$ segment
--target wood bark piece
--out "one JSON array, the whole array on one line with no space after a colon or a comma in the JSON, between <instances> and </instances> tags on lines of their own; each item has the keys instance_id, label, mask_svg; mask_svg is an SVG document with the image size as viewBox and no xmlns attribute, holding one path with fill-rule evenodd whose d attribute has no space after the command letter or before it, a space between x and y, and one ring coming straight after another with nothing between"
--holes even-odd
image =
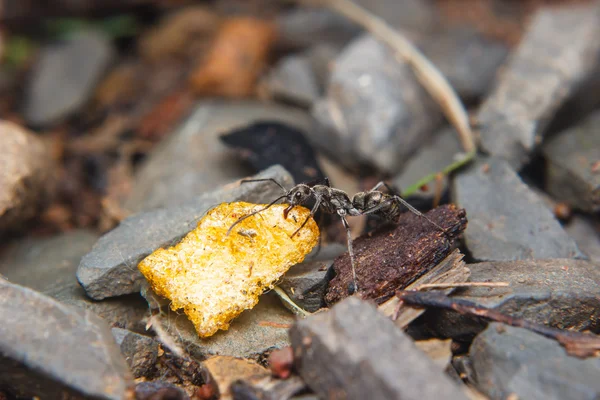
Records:
<instances>
[{"instance_id":1,"label":"wood bark piece","mask_svg":"<svg viewBox=\"0 0 600 400\"><path fill-rule=\"evenodd\" d=\"M458 237L466 228L467 220L465 211L453 205L444 205L427 213L426 216L447 230L446 234L424 219L408 212L402 215L397 226L392 228L383 228L374 233L360 237L353 243L355 255L357 280L360 294L364 299L372 299L380 304L392 297L397 289L404 288L446 258L456 245ZM329 306L342 299L349 296L348 289L352 281L352 274L349 255L346 253L336 259L334 263L335 276L330 283L325 300Z\"/></svg>"}]
</instances>

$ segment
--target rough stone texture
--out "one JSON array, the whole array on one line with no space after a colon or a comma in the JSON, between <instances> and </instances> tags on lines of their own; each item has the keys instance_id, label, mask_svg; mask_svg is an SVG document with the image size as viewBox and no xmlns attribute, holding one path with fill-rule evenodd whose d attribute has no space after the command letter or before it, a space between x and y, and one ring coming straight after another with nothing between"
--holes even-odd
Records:
<instances>
[{"instance_id":1,"label":"rough stone texture","mask_svg":"<svg viewBox=\"0 0 600 400\"><path fill-rule=\"evenodd\" d=\"M442 73L448 80L451 85L463 99L472 101L482 97L487 94L496 77L497 70L505 60L509 52L508 48L505 44L495 41L471 28L464 26L439 29L430 34L425 34L417 38L415 42L423 53Z\"/></svg>"},{"instance_id":2,"label":"rough stone texture","mask_svg":"<svg viewBox=\"0 0 600 400\"><path fill-rule=\"evenodd\" d=\"M456 132L453 128L445 128L433 139L431 143L423 147L412 157L408 160L401 173L393 179L392 184L402 192L402 190L414 184L427 175L440 171L449 165L454 161L455 156L463 151ZM428 184L426 189L415 193L415 196L423 198L432 198L436 190L436 183L432 182ZM447 190L448 182L447 175L442 181L443 191Z\"/></svg>"},{"instance_id":3,"label":"rough stone texture","mask_svg":"<svg viewBox=\"0 0 600 400\"><path fill-rule=\"evenodd\" d=\"M190 398L183 389L171 383L159 380L155 380L150 382L141 382L136 385L135 392L135 400L155 400L159 399L170 400L189 400Z\"/></svg>"},{"instance_id":4,"label":"rough stone texture","mask_svg":"<svg viewBox=\"0 0 600 400\"><path fill-rule=\"evenodd\" d=\"M352 296L338 304L328 312L316 314L296 323L289 332L294 350L297 370L307 384L322 398L367 399L401 399L405 400L448 399L467 399L466 395L443 372L426 354L419 350L411 339L395 326L393 322L379 313L373 306Z\"/></svg>"},{"instance_id":5,"label":"rough stone texture","mask_svg":"<svg viewBox=\"0 0 600 400\"><path fill-rule=\"evenodd\" d=\"M156 317L155 321L160 324L173 338L184 346L192 355L201 359L210 355L220 355L247 358L258 356L271 349L281 348L289 345L287 329L294 321L294 316L282 306L280 301L272 292L262 296L259 302L253 309L245 311L233 321L228 331L220 331L206 339L201 339L196 332L192 323L183 315L178 315L174 313L162 313Z\"/></svg>"},{"instance_id":6,"label":"rough stone texture","mask_svg":"<svg viewBox=\"0 0 600 400\"><path fill-rule=\"evenodd\" d=\"M145 376L149 376L153 371L158 355L159 346L156 341L149 337L120 328L113 328L111 330L117 344L120 346L121 352L128 364L135 378L139 378Z\"/></svg>"},{"instance_id":7,"label":"rough stone texture","mask_svg":"<svg viewBox=\"0 0 600 400\"><path fill-rule=\"evenodd\" d=\"M0 385L7 385L20 396L47 398L63 398L68 395L78 398L111 399L119 400L125 398L129 389L133 389L132 377L106 323L88 310L83 310L64 305L46 296L27 288L0 280L0 371Z\"/></svg>"},{"instance_id":8,"label":"rough stone texture","mask_svg":"<svg viewBox=\"0 0 600 400\"><path fill-rule=\"evenodd\" d=\"M315 130L309 132L313 141L335 156L343 164L349 167L357 167L363 164L370 164L387 173L397 173L409 156L432 135L443 119L441 111L416 78L408 64L399 60L390 49L369 35L362 35L345 48L336 60L327 89L327 96L316 103L313 113L326 132Z\"/></svg>"},{"instance_id":9,"label":"rough stone texture","mask_svg":"<svg viewBox=\"0 0 600 400\"><path fill-rule=\"evenodd\" d=\"M566 233L542 200L526 185L522 181L506 162L498 158L492 157L481 159L457 174L453 187L453 201L465 209L469 218L469 224L465 232L465 242L474 260L481 261L503 261L529 259L558 258L585 258L575 243Z\"/></svg>"},{"instance_id":10,"label":"rough stone texture","mask_svg":"<svg viewBox=\"0 0 600 400\"><path fill-rule=\"evenodd\" d=\"M503 262L489 262L469 264L471 272L470 280L474 282L508 282L510 287L488 288L467 288L454 292L453 297L467 300L508 314L512 316L555 327L580 331L585 330L599 331L600 327L600 268L597 264L582 260L562 259ZM463 338L471 336L481 331L486 326L482 323L454 312L442 310L429 310L426 314L426 326L443 337Z\"/></svg>"},{"instance_id":11,"label":"rough stone texture","mask_svg":"<svg viewBox=\"0 0 600 400\"><path fill-rule=\"evenodd\" d=\"M160 207L179 205L192 201L201 195L235 179L244 177L251 173L235 154L222 143L219 136L262 120L269 120L291 125L303 131L312 130L313 120L305 113L296 109L253 101L203 101L197 105L194 111L181 126L155 149L137 174L131 195L125 203L125 208L135 212L148 210Z\"/></svg>"},{"instance_id":12,"label":"rough stone texture","mask_svg":"<svg viewBox=\"0 0 600 400\"><path fill-rule=\"evenodd\" d=\"M144 279L136 265L144 258L158 248L174 244L194 228L198 220L211 208L223 202L244 201L256 203L270 202L281 194L280 188L268 181L254 184L244 184L234 183L214 192L205 194L186 204L137 214L122 221L118 227L101 237L91 251L83 257L77 271L77 279L90 297L97 300L109 297L138 292ZM285 186L291 186L293 182L289 174L279 166L270 168L255 176L255 178L273 178Z\"/></svg>"},{"instance_id":13,"label":"rough stone texture","mask_svg":"<svg viewBox=\"0 0 600 400\"><path fill-rule=\"evenodd\" d=\"M0 235L9 230L18 228L21 223L33 217L36 213L51 190L54 166L49 150L40 139L32 133L13 123L6 121L0 121L0 176Z\"/></svg>"},{"instance_id":14,"label":"rough stone texture","mask_svg":"<svg viewBox=\"0 0 600 400\"><path fill-rule=\"evenodd\" d=\"M110 326L116 326L129 329L142 330L145 324L142 320L147 316L148 308L146 302L138 295L124 296L99 302L89 299L77 281L75 274L82 256L89 252L99 235L86 230L76 230L55 237L35 239L26 239L12 244L7 247L0 258L0 273L4 274L10 282L22 285L43 293L63 303L87 309L98 315L107 321Z\"/></svg>"},{"instance_id":15,"label":"rough stone texture","mask_svg":"<svg viewBox=\"0 0 600 400\"><path fill-rule=\"evenodd\" d=\"M115 56L115 51L109 39L101 31L79 31L70 38L44 46L34 67L26 89L23 113L27 123L36 126L46 125L57 122L63 118L68 116L83 106L93 92L94 86L101 77Z\"/></svg>"},{"instance_id":16,"label":"rough stone texture","mask_svg":"<svg viewBox=\"0 0 600 400\"><path fill-rule=\"evenodd\" d=\"M563 348L557 342L524 329L501 325L494 323L475 339L469 351L476 374L478 388L493 399L507 399L509 395L528 400L560 400L564 399L583 400L591 400L600 398L600 359L594 358L583 360L568 356Z\"/></svg>"},{"instance_id":17,"label":"rough stone texture","mask_svg":"<svg viewBox=\"0 0 600 400\"><path fill-rule=\"evenodd\" d=\"M541 140L541 136L556 111L576 88L593 70L597 62L600 43L597 39L600 35L600 7L595 1L582 5L558 8L542 8L534 17L528 30L513 54L495 89L482 106L477 117L481 130L481 142L484 149L492 154L505 158L513 168L518 169L528 161L529 155Z\"/></svg>"},{"instance_id":18,"label":"rough stone texture","mask_svg":"<svg viewBox=\"0 0 600 400\"><path fill-rule=\"evenodd\" d=\"M546 189L552 196L558 200L566 202L570 205L588 212L595 212L600 210L600 112L596 112L579 125L552 138L543 145L543 152L547 161Z\"/></svg>"},{"instance_id":19,"label":"rough stone texture","mask_svg":"<svg viewBox=\"0 0 600 400\"><path fill-rule=\"evenodd\" d=\"M310 106L317 100L320 94L319 85L310 61L307 57L300 55L291 55L284 58L277 63L274 68L262 82L271 96L292 102L302 106Z\"/></svg>"},{"instance_id":20,"label":"rough stone texture","mask_svg":"<svg viewBox=\"0 0 600 400\"><path fill-rule=\"evenodd\" d=\"M600 262L600 236L598 230L594 225L598 222L592 222L587 218L576 214L565 227L565 231L573 238L582 252L595 262Z\"/></svg>"},{"instance_id":21,"label":"rough stone texture","mask_svg":"<svg viewBox=\"0 0 600 400\"><path fill-rule=\"evenodd\" d=\"M236 358L229 356L215 356L203 362L203 366L207 369L213 379L219 390L220 400L230 400L234 398L230 390L231 384L237 380L247 380L265 378L270 377L270 371L265 368L254 361Z\"/></svg>"},{"instance_id":22,"label":"rough stone texture","mask_svg":"<svg viewBox=\"0 0 600 400\"><path fill-rule=\"evenodd\" d=\"M305 310L310 312L314 312L326 306L324 299L326 290L329 282L333 276L334 272L332 267L333 261L326 262L316 261L312 261L299 264L291 268L284 276L279 285L296 304Z\"/></svg>"}]
</instances>

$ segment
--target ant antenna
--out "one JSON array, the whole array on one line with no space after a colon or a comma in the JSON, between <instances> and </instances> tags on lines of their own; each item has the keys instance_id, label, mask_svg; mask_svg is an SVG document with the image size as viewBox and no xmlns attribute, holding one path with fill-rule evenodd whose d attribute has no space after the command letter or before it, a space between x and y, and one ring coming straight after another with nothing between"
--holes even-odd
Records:
<instances>
[{"instance_id":1,"label":"ant antenna","mask_svg":"<svg viewBox=\"0 0 600 400\"><path fill-rule=\"evenodd\" d=\"M238 224L244 220L253 216L261 212L266 210L275 204L282 199L286 198L286 195L284 195L279 197L263 208L253 212L249 214L238 219L235 223L231 225L226 234L228 237L234 227Z\"/></svg>"}]
</instances>

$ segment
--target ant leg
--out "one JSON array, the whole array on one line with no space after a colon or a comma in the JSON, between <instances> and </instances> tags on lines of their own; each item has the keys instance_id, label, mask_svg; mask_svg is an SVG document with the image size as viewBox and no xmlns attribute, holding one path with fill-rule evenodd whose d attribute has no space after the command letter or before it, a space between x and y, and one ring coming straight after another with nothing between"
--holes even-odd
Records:
<instances>
[{"instance_id":1,"label":"ant leg","mask_svg":"<svg viewBox=\"0 0 600 400\"><path fill-rule=\"evenodd\" d=\"M416 215L425 219L446 234L448 233L446 229L443 228L429 218L413 207L399 196L395 194L393 197L388 199L377 205L367 210L363 210L362 214L365 215L370 214L376 212L385 207L386 207L395 202L398 202L406 207L410 211Z\"/></svg>"},{"instance_id":2,"label":"ant leg","mask_svg":"<svg viewBox=\"0 0 600 400\"><path fill-rule=\"evenodd\" d=\"M380 181L376 186L369 191L375 191L379 189L380 187L385 186L389 192L391 194L396 196L400 196L400 195L397 190L392 187L384 181Z\"/></svg>"},{"instance_id":3,"label":"ant leg","mask_svg":"<svg viewBox=\"0 0 600 400\"><path fill-rule=\"evenodd\" d=\"M322 247L322 235L320 232L316 251L315 252L311 257L310 259L312 260L316 258L320 252ZM326 214L322 213L317 224L318 227L321 233L321 226L323 225L324 215Z\"/></svg>"},{"instance_id":4,"label":"ant leg","mask_svg":"<svg viewBox=\"0 0 600 400\"><path fill-rule=\"evenodd\" d=\"M298 229L292 234L291 238L292 238L306 225L310 218L314 216L316 213L320 205L321 201L320 197L317 197L315 204L312 209L309 215Z\"/></svg>"},{"instance_id":5,"label":"ant leg","mask_svg":"<svg viewBox=\"0 0 600 400\"><path fill-rule=\"evenodd\" d=\"M351 233L350 228L346 219L344 215L338 214L342 221L347 234L347 242L351 265L353 279L353 283L352 288L349 288L350 295L355 293L358 292L358 286L356 272L354 256Z\"/></svg>"},{"instance_id":6,"label":"ant leg","mask_svg":"<svg viewBox=\"0 0 600 400\"><path fill-rule=\"evenodd\" d=\"M266 210L275 204L280 200L285 199L286 195L279 197L263 208L259 210L253 212L247 215L240 218L233 224L230 227L227 231L226 236L230 236L229 235L234 227L241 222L246 219L261 212Z\"/></svg>"},{"instance_id":7,"label":"ant leg","mask_svg":"<svg viewBox=\"0 0 600 400\"><path fill-rule=\"evenodd\" d=\"M274 183L281 188L284 193L287 193L287 190L278 182L275 179L271 178L266 178L264 179L244 179L240 181L241 185L243 183L262 182L270 182Z\"/></svg>"}]
</instances>

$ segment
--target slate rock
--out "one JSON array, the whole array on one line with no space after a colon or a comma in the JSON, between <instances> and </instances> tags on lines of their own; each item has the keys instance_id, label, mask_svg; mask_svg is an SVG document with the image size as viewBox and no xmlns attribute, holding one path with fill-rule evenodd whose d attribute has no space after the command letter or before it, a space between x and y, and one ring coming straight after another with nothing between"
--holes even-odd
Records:
<instances>
[{"instance_id":1,"label":"slate rock","mask_svg":"<svg viewBox=\"0 0 600 400\"><path fill-rule=\"evenodd\" d=\"M145 211L160 207L179 205L189 202L221 185L248 176L251 172L235 153L226 147L219 138L222 134L251 125L259 120L267 120L288 124L302 131L311 130L314 122L308 114L300 110L273 104L262 103L255 101L234 101L206 100L200 102L185 121L165 140L161 142L144 163L136 174L131 196L125 201L124 208L134 212Z\"/></svg>"},{"instance_id":2,"label":"slate rock","mask_svg":"<svg viewBox=\"0 0 600 400\"><path fill-rule=\"evenodd\" d=\"M509 287L488 288L478 287L465 288L455 292L452 297L471 301L483 306L505 313L517 318L523 318L537 323L559 328L580 331L586 330L597 331L600 327L600 289L597 284L600 280L600 267L596 264L583 260L561 259L537 260L502 262L486 262L467 265L471 271L470 280L474 282L509 282ZM437 336L460 339L469 338L484 329L485 324L481 322L454 312L442 310L429 310L424 317L426 326Z\"/></svg>"},{"instance_id":3,"label":"slate rock","mask_svg":"<svg viewBox=\"0 0 600 400\"><path fill-rule=\"evenodd\" d=\"M592 400L600 397L600 358L591 358L584 360L568 356L563 348L555 341L527 330L493 323L482 333L476 337L470 349L470 354L476 374L477 387L493 399L506 399L511 395L521 399L542 400L560 400L564 399L583 400Z\"/></svg>"},{"instance_id":4,"label":"slate rock","mask_svg":"<svg viewBox=\"0 0 600 400\"><path fill-rule=\"evenodd\" d=\"M594 2L571 7L541 8L532 19L529 28L511 57L494 90L481 107L477 115L483 149L491 154L506 159L513 168L520 169L529 159L531 153L541 141L543 133L554 114L581 82L586 79L596 66L600 49L600 43L597 39L600 35L600 6Z\"/></svg>"},{"instance_id":5,"label":"slate rock","mask_svg":"<svg viewBox=\"0 0 600 400\"><path fill-rule=\"evenodd\" d=\"M270 371L254 361L227 356L214 356L203 362L203 366L208 370L213 381L217 386L220 397L218 398L221 400L233 399L230 388L231 384L237 380L245 381L255 379L266 378L270 378Z\"/></svg>"},{"instance_id":6,"label":"slate rock","mask_svg":"<svg viewBox=\"0 0 600 400\"><path fill-rule=\"evenodd\" d=\"M318 82L310 60L306 57L301 55L290 55L280 60L262 82L270 95L281 100L288 101L301 106L309 107L317 100L321 93L320 92Z\"/></svg>"},{"instance_id":7,"label":"slate rock","mask_svg":"<svg viewBox=\"0 0 600 400\"><path fill-rule=\"evenodd\" d=\"M78 31L67 39L46 45L42 48L41 53L33 68L31 77L25 90L25 101L23 113L28 124L36 126L44 126L57 122L79 110L92 95L94 87L114 58L116 52L108 37L100 31L91 30L87 31Z\"/></svg>"},{"instance_id":8,"label":"slate rock","mask_svg":"<svg viewBox=\"0 0 600 400\"><path fill-rule=\"evenodd\" d=\"M398 172L411 154L431 137L442 121L441 111L416 78L407 62L399 61L393 51L370 35L362 35L346 47L336 60L328 85L326 97L318 101L313 108L313 114L323 127L310 131L312 141L336 157L344 166L356 168L363 164L373 165L381 171L392 174Z\"/></svg>"},{"instance_id":9,"label":"slate rock","mask_svg":"<svg viewBox=\"0 0 600 400\"><path fill-rule=\"evenodd\" d=\"M414 184L427 175L438 172L453 163L457 154L461 154L463 151L456 132L453 128L444 128L436 135L431 142L418 150L415 155L410 158L405 165L401 173L396 176L391 183L401 191ZM432 182L427 185L425 190L421 190L410 197L415 197L425 199L432 199L436 191L436 183ZM446 176L442 181L442 192L447 191L449 178Z\"/></svg>"},{"instance_id":10,"label":"slate rock","mask_svg":"<svg viewBox=\"0 0 600 400\"><path fill-rule=\"evenodd\" d=\"M261 296L259 303L253 309L244 311L240 316L234 319L228 331L220 331L208 338L204 339L199 338L192 324L184 315L166 311L159 314L155 317L155 321L161 324L162 328L171 335L172 339L181 344L194 357L202 359L212 355L217 355L250 358L256 357L270 350L284 347L289 345L289 340L286 328L294 322L294 316L282 306L280 301L272 292Z\"/></svg>"},{"instance_id":11,"label":"slate rock","mask_svg":"<svg viewBox=\"0 0 600 400\"><path fill-rule=\"evenodd\" d=\"M521 180L507 162L495 157L481 159L458 173L453 182L453 201L465 209L469 218L469 224L464 235L467 248L475 261L500 261L553 258L585 258L575 243L566 233L542 200L526 185Z\"/></svg>"},{"instance_id":12,"label":"slate rock","mask_svg":"<svg viewBox=\"0 0 600 400\"><path fill-rule=\"evenodd\" d=\"M334 272L332 267L333 261L326 262L318 261L313 261L294 265L284 276L281 282L278 286L285 291L292 301L303 309L310 312L314 312L326 306L324 298L329 281L333 278Z\"/></svg>"},{"instance_id":13,"label":"slate rock","mask_svg":"<svg viewBox=\"0 0 600 400\"><path fill-rule=\"evenodd\" d=\"M17 229L26 221L34 217L52 191L54 164L49 150L43 142L31 132L9 121L0 121L0 146L2 150L0 154L0 212L0 235L9 230Z\"/></svg>"},{"instance_id":14,"label":"slate rock","mask_svg":"<svg viewBox=\"0 0 600 400\"><path fill-rule=\"evenodd\" d=\"M189 400L190 398L184 390L177 386L168 382L157 380L153 381L141 382L136 385L135 392L135 396L136 400Z\"/></svg>"},{"instance_id":15,"label":"slate rock","mask_svg":"<svg viewBox=\"0 0 600 400\"><path fill-rule=\"evenodd\" d=\"M120 346L121 352L128 364L135 378L145 377L149 377L153 372L158 355L159 347L157 342L151 338L125 329L117 328L112 328L112 333L116 343Z\"/></svg>"},{"instance_id":16,"label":"slate rock","mask_svg":"<svg viewBox=\"0 0 600 400\"><path fill-rule=\"evenodd\" d=\"M595 225L597 222L580 215L574 215L565 227L565 231L570 235L584 254L589 257L589 259L595 262L600 262L600 235Z\"/></svg>"},{"instance_id":17,"label":"slate rock","mask_svg":"<svg viewBox=\"0 0 600 400\"><path fill-rule=\"evenodd\" d=\"M223 202L244 201L255 203L267 203L281 195L281 189L269 181L251 184L233 183L218 190L201 196L183 205L136 214L122 221L119 226L101 237L90 252L83 257L77 271L77 278L89 297L97 300L120 295L139 292L144 278L137 268L137 264L144 258L158 248L173 245L195 227L198 221L210 209ZM273 166L253 178L272 178L288 188L293 182L289 173L279 166Z\"/></svg>"},{"instance_id":18,"label":"slate rock","mask_svg":"<svg viewBox=\"0 0 600 400\"><path fill-rule=\"evenodd\" d=\"M351 297L334 306L329 312L319 313L297 322L290 331L290 335L295 356L296 369L305 382L322 398L330 398L334 392L336 398L355 399L441 399L467 399L461 390L426 354L419 350L411 339L395 326L393 322L379 313L372 305L356 298Z\"/></svg>"},{"instance_id":19,"label":"slate rock","mask_svg":"<svg viewBox=\"0 0 600 400\"><path fill-rule=\"evenodd\" d=\"M416 38L415 42L424 55L437 67L448 80L450 84L464 101L474 101L486 95L494 83L498 69L502 65L509 53L509 48L503 43L494 40L470 27L464 26L451 26L438 29L431 33L424 34Z\"/></svg>"},{"instance_id":20,"label":"slate rock","mask_svg":"<svg viewBox=\"0 0 600 400\"><path fill-rule=\"evenodd\" d=\"M147 305L139 295L123 296L99 302L91 300L77 281L75 274L81 258L89 251L98 238L98 234L82 229L47 238L30 238L21 240L7 246L0 257L0 272L13 283L25 286L45 294L63 303L87 309L106 320L109 325L130 329L143 330L145 325L143 321L149 311Z\"/></svg>"},{"instance_id":21,"label":"slate rock","mask_svg":"<svg viewBox=\"0 0 600 400\"><path fill-rule=\"evenodd\" d=\"M27 288L0 280L0 330L0 385L6 385L20 396L47 398L63 398L68 395L77 398L112 399L121 400L134 389L131 375L106 323L91 312L62 304L44 295Z\"/></svg>"},{"instance_id":22,"label":"slate rock","mask_svg":"<svg viewBox=\"0 0 600 400\"><path fill-rule=\"evenodd\" d=\"M567 130L552 138L544 144L542 149L547 162L546 189L555 199L566 202L573 207L589 212L595 212L600 210L600 112L596 112L576 127Z\"/></svg>"}]
</instances>

